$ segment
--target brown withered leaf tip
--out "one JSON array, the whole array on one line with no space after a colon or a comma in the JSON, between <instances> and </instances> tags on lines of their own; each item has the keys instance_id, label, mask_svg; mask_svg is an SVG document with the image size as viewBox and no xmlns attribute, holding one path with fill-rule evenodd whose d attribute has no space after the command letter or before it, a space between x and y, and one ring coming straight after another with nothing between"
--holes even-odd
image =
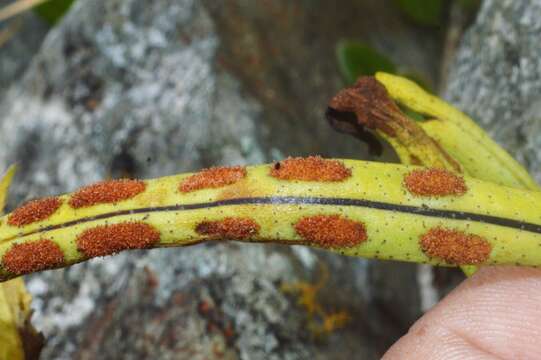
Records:
<instances>
[{"instance_id":1,"label":"brown withered leaf tip","mask_svg":"<svg viewBox=\"0 0 541 360\"><path fill-rule=\"evenodd\" d=\"M221 220L213 221L205 221L198 224L195 229L198 234L222 239L243 240L255 236L259 233L260 227L252 218L242 218L228 217Z\"/></svg>"},{"instance_id":2,"label":"brown withered leaf tip","mask_svg":"<svg viewBox=\"0 0 541 360\"><path fill-rule=\"evenodd\" d=\"M15 209L8 217L7 224L20 227L35 222L44 220L51 216L62 204L62 200L57 197L49 197L30 201Z\"/></svg>"},{"instance_id":3,"label":"brown withered leaf tip","mask_svg":"<svg viewBox=\"0 0 541 360\"><path fill-rule=\"evenodd\" d=\"M327 120L336 131L347 133L368 142L370 152L380 154L382 150L381 144L377 149L375 140L369 137L364 129L376 130L394 139L407 148L411 148L411 144L419 144L438 154L438 162L452 166L457 172L461 171L461 165L445 151L438 142L429 136L416 122L405 115L388 93L384 86L373 77L360 77L354 86L342 90L330 101L326 114ZM411 161L422 160L417 158Z\"/></svg>"},{"instance_id":4,"label":"brown withered leaf tip","mask_svg":"<svg viewBox=\"0 0 541 360\"><path fill-rule=\"evenodd\" d=\"M477 235L465 233L461 231L438 227L429 230L426 234L422 235L420 239L420 245L422 250L427 256L441 259L450 264L461 265L472 265L484 263L489 258L492 247L490 243L482 237Z\"/></svg>"},{"instance_id":5,"label":"brown withered leaf tip","mask_svg":"<svg viewBox=\"0 0 541 360\"><path fill-rule=\"evenodd\" d=\"M306 241L320 246L324 248L336 248L353 247L367 240L367 235L365 227L363 223L348 219L339 215L318 215L301 218L294 226L297 233Z\"/></svg>"},{"instance_id":6,"label":"brown withered leaf tip","mask_svg":"<svg viewBox=\"0 0 541 360\"><path fill-rule=\"evenodd\" d=\"M273 177L283 180L319 181L326 182L341 181L351 176L351 170L345 166L341 161L324 159L318 156L311 156L306 158L289 158L273 165L269 174Z\"/></svg>"},{"instance_id":7,"label":"brown withered leaf tip","mask_svg":"<svg viewBox=\"0 0 541 360\"><path fill-rule=\"evenodd\" d=\"M401 115L401 111L391 98L384 86L371 76L367 76L359 78L353 86L342 90L330 100L328 107L334 111L334 117L337 122L343 121L351 123L351 118L348 118L346 114L351 113L355 114L357 123L362 125L370 129L379 129L391 137L395 137L395 130L388 124L395 118Z\"/></svg>"},{"instance_id":8,"label":"brown withered leaf tip","mask_svg":"<svg viewBox=\"0 0 541 360\"><path fill-rule=\"evenodd\" d=\"M68 202L72 208L79 208L92 206L97 204L116 203L120 201L129 199L143 192L146 188L146 184L142 180L122 179L114 180L103 181L83 187L73 193Z\"/></svg>"},{"instance_id":9,"label":"brown withered leaf tip","mask_svg":"<svg viewBox=\"0 0 541 360\"><path fill-rule=\"evenodd\" d=\"M101 225L86 230L79 234L76 239L77 249L82 252L85 256L89 257L104 256L114 254L123 250L134 249L148 249L160 241L160 232L155 228L148 224L140 222L127 222L110 225Z\"/></svg>"},{"instance_id":10,"label":"brown withered leaf tip","mask_svg":"<svg viewBox=\"0 0 541 360\"><path fill-rule=\"evenodd\" d=\"M341 112L328 107L325 113L325 117L330 125L335 131L353 136L368 145L369 154L375 156L381 156L383 153L383 146L381 141L371 131L367 131L364 125L358 122L355 114L351 112Z\"/></svg>"},{"instance_id":11,"label":"brown withered leaf tip","mask_svg":"<svg viewBox=\"0 0 541 360\"><path fill-rule=\"evenodd\" d=\"M217 188L232 184L246 177L247 173L245 167L239 166L235 166L233 167L216 167L202 170L195 174L190 176L182 181L179 187L180 192L189 192L202 189L211 188Z\"/></svg>"},{"instance_id":12,"label":"brown withered leaf tip","mask_svg":"<svg viewBox=\"0 0 541 360\"><path fill-rule=\"evenodd\" d=\"M3 267L8 271L13 274L19 275L59 267L64 263L64 256L62 251L58 245L49 239L39 239L41 240L18 244L14 244L4 255L2 261Z\"/></svg>"},{"instance_id":13,"label":"brown withered leaf tip","mask_svg":"<svg viewBox=\"0 0 541 360\"><path fill-rule=\"evenodd\" d=\"M409 192L415 195L424 196L432 196L436 197L441 196L457 195L462 195L466 193L467 189L464 178L444 169L420 169L416 170L413 170L404 177L404 185Z\"/></svg>"}]
</instances>

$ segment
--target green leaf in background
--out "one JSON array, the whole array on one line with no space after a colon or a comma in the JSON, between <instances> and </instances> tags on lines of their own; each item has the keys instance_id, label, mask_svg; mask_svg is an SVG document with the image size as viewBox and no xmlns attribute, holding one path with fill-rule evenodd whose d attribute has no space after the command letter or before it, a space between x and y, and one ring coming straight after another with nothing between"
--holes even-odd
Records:
<instances>
[{"instance_id":1,"label":"green leaf in background","mask_svg":"<svg viewBox=\"0 0 541 360\"><path fill-rule=\"evenodd\" d=\"M460 5L467 11L476 12L480 6L481 4L481 0L457 0Z\"/></svg>"},{"instance_id":2,"label":"green leaf in background","mask_svg":"<svg viewBox=\"0 0 541 360\"><path fill-rule=\"evenodd\" d=\"M68 10L74 1L75 0L50 0L34 8L34 11L50 24L52 25L56 23Z\"/></svg>"},{"instance_id":3,"label":"green leaf in background","mask_svg":"<svg viewBox=\"0 0 541 360\"><path fill-rule=\"evenodd\" d=\"M337 56L340 70L347 82L353 84L359 76L366 75L372 75L378 71L382 71L391 73L395 73L396 68L392 61L372 48L362 43L351 41L342 41L337 46Z\"/></svg>"},{"instance_id":4,"label":"green leaf in background","mask_svg":"<svg viewBox=\"0 0 541 360\"><path fill-rule=\"evenodd\" d=\"M441 23L443 11L443 0L395 0L396 4L404 14L420 25L433 26L437 26Z\"/></svg>"}]
</instances>

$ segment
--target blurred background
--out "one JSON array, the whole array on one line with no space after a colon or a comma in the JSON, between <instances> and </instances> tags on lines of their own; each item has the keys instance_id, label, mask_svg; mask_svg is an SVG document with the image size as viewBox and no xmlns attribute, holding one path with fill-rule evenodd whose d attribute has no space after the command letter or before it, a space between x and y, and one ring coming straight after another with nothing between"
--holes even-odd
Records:
<instances>
[{"instance_id":1,"label":"blurred background","mask_svg":"<svg viewBox=\"0 0 541 360\"><path fill-rule=\"evenodd\" d=\"M130 177L153 178L216 165L255 164L295 156L318 154L325 156L397 162L395 154L387 147L381 156L370 155L366 144L332 130L323 116L328 100L340 89L353 83L357 77L381 70L409 77L431 92L440 95L471 116L540 180L541 104L541 2L524 0L343 0L150 0L0 0L0 170L17 161L19 168L10 195L8 210L27 199L76 190L79 186L106 178ZM204 244L188 248L132 252L26 277L26 285L33 297L33 325L46 336L41 359L378 359L423 313L464 278L459 270L348 258L307 248L229 243Z\"/></svg>"}]
</instances>

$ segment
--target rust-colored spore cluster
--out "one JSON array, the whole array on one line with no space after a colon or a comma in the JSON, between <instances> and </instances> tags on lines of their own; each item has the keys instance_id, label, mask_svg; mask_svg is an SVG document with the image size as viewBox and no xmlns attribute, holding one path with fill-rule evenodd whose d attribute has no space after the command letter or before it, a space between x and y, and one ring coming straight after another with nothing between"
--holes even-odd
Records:
<instances>
[{"instance_id":1,"label":"rust-colored spore cluster","mask_svg":"<svg viewBox=\"0 0 541 360\"><path fill-rule=\"evenodd\" d=\"M4 254L2 262L3 267L12 274L19 275L25 274L48 269L60 267L64 262L64 256L62 251L58 245L49 239L40 239L40 240L19 244L15 244Z\"/></svg>"},{"instance_id":2,"label":"rust-colored spore cluster","mask_svg":"<svg viewBox=\"0 0 541 360\"><path fill-rule=\"evenodd\" d=\"M318 156L312 156L305 158L289 158L274 165L271 169L270 175L276 178L283 180L319 181L325 182L334 181L341 181L351 176L351 170L344 166L344 165L341 161L324 159Z\"/></svg>"},{"instance_id":3,"label":"rust-colored spore cluster","mask_svg":"<svg viewBox=\"0 0 541 360\"><path fill-rule=\"evenodd\" d=\"M44 220L51 216L62 204L62 200L57 197L49 197L30 201L15 209L8 217L7 223L12 226L21 227L35 222Z\"/></svg>"},{"instance_id":4,"label":"rust-colored spore cluster","mask_svg":"<svg viewBox=\"0 0 541 360\"><path fill-rule=\"evenodd\" d=\"M318 215L301 218L295 225L295 231L305 240L325 248L334 248L353 247L367 240L367 235L365 227L363 223L354 221L338 215Z\"/></svg>"},{"instance_id":5,"label":"rust-colored spore cluster","mask_svg":"<svg viewBox=\"0 0 541 360\"><path fill-rule=\"evenodd\" d=\"M419 169L408 173L404 178L404 185L411 194L422 196L437 196L462 195L467 192L467 187L463 178L447 170L441 169Z\"/></svg>"},{"instance_id":6,"label":"rust-colored spore cluster","mask_svg":"<svg viewBox=\"0 0 541 360\"><path fill-rule=\"evenodd\" d=\"M92 206L97 204L116 203L120 201L129 199L143 192L146 188L146 184L142 180L122 179L114 180L103 181L83 187L73 193L68 203L73 208L80 208Z\"/></svg>"},{"instance_id":7,"label":"rust-colored spore cluster","mask_svg":"<svg viewBox=\"0 0 541 360\"><path fill-rule=\"evenodd\" d=\"M114 254L123 250L132 249L142 249L149 248L159 242L160 238L160 232L152 226L148 224L140 222L126 222L116 224L99 226L85 230L77 237L76 241L78 250L88 257L104 256Z\"/></svg>"},{"instance_id":8,"label":"rust-colored spore cluster","mask_svg":"<svg viewBox=\"0 0 541 360\"><path fill-rule=\"evenodd\" d=\"M259 233L260 227L252 218L242 218L228 217L221 220L215 221L205 221L198 224L195 229L198 234L208 236L212 238L239 240L243 240L255 236Z\"/></svg>"},{"instance_id":9,"label":"rust-colored spore cluster","mask_svg":"<svg viewBox=\"0 0 541 360\"><path fill-rule=\"evenodd\" d=\"M247 173L245 167L239 166L232 167L216 167L203 170L195 174L190 176L182 181L179 187L180 191L185 193L208 188L217 188L232 184L246 177Z\"/></svg>"},{"instance_id":10,"label":"rust-colored spore cluster","mask_svg":"<svg viewBox=\"0 0 541 360\"><path fill-rule=\"evenodd\" d=\"M432 257L439 258L450 264L461 265L468 265L480 264L486 261L489 257L492 248L490 243L482 237L477 235L465 233L461 231L437 227L430 230L420 238L420 244L423 251L427 256Z\"/></svg>"}]
</instances>

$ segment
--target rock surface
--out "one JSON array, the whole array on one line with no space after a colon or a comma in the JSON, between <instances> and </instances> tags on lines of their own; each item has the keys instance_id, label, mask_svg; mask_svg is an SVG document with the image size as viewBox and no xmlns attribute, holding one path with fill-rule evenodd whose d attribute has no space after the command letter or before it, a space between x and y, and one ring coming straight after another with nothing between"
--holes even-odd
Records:
<instances>
[{"instance_id":1,"label":"rock surface","mask_svg":"<svg viewBox=\"0 0 541 360\"><path fill-rule=\"evenodd\" d=\"M334 46L342 38L364 39L406 67L412 67L434 82L438 69L438 36L416 29L402 19L389 2L344 1L339 8L332 2L253 1L137 0L77 1L63 21L52 29L24 75L6 91L0 103L0 164L2 168L15 161L20 164L10 206L29 198L74 190L78 186L111 176L156 177L218 164L257 163L293 155L319 154L355 158L367 158L364 148L353 140L332 132L321 116L327 101L342 85L334 55ZM421 313L415 265L361 261L297 247L228 244L201 245L189 248L133 252L27 277L28 287L34 296L35 324L49 339L42 359L102 359L159 357L165 359L307 359L378 358ZM327 311L347 310L351 319L347 326L318 339L313 337L306 310L296 305L297 298L281 288L296 281L319 282L326 270L330 275L316 298ZM471 74L459 68L480 59L464 57L471 45L466 42L451 80L471 86ZM452 82L448 95L470 112L474 103L462 104L453 93L456 82ZM486 3L480 23L489 10ZM483 90L495 94L498 87Z\"/></svg>"},{"instance_id":2,"label":"rock surface","mask_svg":"<svg viewBox=\"0 0 541 360\"><path fill-rule=\"evenodd\" d=\"M49 28L45 22L32 12L26 12L23 15L0 24L0 98L12 82L20 78L28 66L39 47ZM0 9L13 2L9 0L0 0Z\"/></svg>"},{"instance_id":3,"label":"rock surface","mask_svg":"<svg viewBox=\"0 0 541 360\"><path fill-rule=\"evenodd\" d=\"M537 180L541 182L541 46L540 38L541 30L541 1L484 0L476 22L466 34L449 77L450 81L446 93L446 98L470 115L516 158L520 161L535 175Z\"/></svg>"}]
</instances>

